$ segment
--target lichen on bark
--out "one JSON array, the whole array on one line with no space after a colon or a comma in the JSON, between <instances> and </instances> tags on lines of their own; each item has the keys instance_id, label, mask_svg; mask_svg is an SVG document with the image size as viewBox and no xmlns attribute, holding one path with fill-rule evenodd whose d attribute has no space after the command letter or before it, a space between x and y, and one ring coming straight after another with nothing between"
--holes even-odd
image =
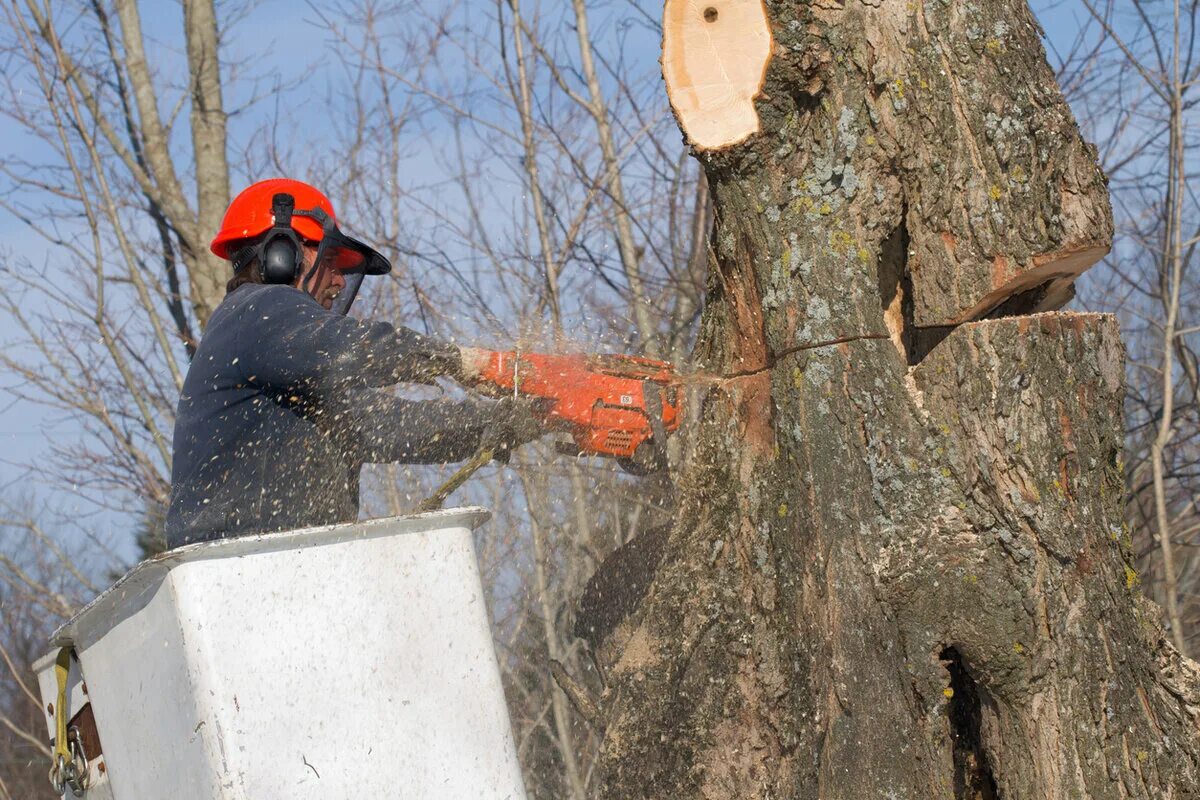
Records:
<instances>
[{"instance_id":1,"label":"lichen on bark","mask_svg":"<svg viewBox=\"0 0 1200 800\"><path fill-rule=\"evenodd\" d=\"M1115 321L1086 314L1029 314L1064 304L1074 275L1111 243L1112 223L1103 177L1056 86L1025 2L822 0L765 3L776 46L757 108L763 132L732 148L699 154L713 192L716 222L697 364L718 378L698 410L697 445L682 479L680 513L646 597L610 647L600 796L730 798L1197 797L1200 677L1164 640L1136 589L1121 523L1122 350ZM834 340L838 345L802 351L805 344Z\"/></svg>"}]
</instances>

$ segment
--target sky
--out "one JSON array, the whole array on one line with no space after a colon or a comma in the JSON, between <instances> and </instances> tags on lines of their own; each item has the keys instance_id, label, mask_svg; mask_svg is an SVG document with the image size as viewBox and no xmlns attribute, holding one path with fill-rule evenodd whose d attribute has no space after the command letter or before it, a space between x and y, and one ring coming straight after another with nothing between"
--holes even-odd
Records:
<instances>
[{"instance_id":1,"label":"sky","mask_svg":"<svg viewBox=\"0 0 1200 800\"><path fill-rule=\"evenodd\" d=\"M286 78L300 73L318 95L342 78L328 73L321 55L328 44L325 33L315 24L316 14L311 7L286 0L264 0L250 9L245 20L233 28L222 55L226 60L267 75L274 72ZM27 465L46 457L48 436L69 440L76 432L75 424L41 406L0 397L0 491L33 496L59 510L69 513L90 513L92 508L80 503L68 489L45 490L29 479ZM183 66L183 55L172 43L178 40L182 14L177 3L143 2L142 7L151 63ZM0 261L25 261L53 267L53 252L18 219L0 212ZM1072 0L1035 0L1033 5L1047 33L1050 46L1065 50L1081 24L1079 6ZM130 520L122 515L102 514L90 517L87 523L108 531L101 538L117 541L121 557L131 557ZM0 116L0 138L9 153L36 156L36 143L31 142L11 120ZM11 321L0 316L0 344L10 341L14 334ZM235 108L245 103L247 87L226 97L227 107ZM243 117L230 126L232 131L250 131L255 120ZM493 13L492 0L467 0L466 10L478 2L481 12ZM315 124L328 124L317 107L303 117ZM272 108L269 103L258 105L244 114L268 114ZM657 15L658 0L647 0L642 4L647 13ZM645 57L657 58L656 52Z\"/></svg>"}]
</instances>

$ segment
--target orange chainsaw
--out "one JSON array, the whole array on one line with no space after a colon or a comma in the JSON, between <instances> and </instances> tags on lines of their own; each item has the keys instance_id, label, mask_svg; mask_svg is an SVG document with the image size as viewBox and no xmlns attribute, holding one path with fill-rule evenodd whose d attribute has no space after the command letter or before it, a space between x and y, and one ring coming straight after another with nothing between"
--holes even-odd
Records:
<instances>
[{"instance_id":1,"label":"orange chainsaw","mask_svg":"<svg viewBox=\"0 0 1200 800\"><path fill-rule=\"evenodd\" d=\"M566 432L573 442L558 442L560 451L576 456L586 454L615 458L626 472L642 476L666 466L665 445L668 434L678 429L682 419L682 388L671 363L626 355L564 355L486 351L480 354L476 389L490 396L523 396L532 400L548 431Z\"/></svg>"}]
</instances>

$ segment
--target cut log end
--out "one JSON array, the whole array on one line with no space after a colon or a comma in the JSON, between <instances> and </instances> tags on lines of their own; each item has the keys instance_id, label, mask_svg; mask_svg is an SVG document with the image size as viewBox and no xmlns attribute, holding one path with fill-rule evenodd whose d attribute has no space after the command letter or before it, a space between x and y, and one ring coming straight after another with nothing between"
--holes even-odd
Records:
<instances>
[{"instance_id":1,"label":"cut log end","mask_svg":"<svg viewBox=\"0 0 1200 800\"><path fill-rule=\"evenodd\" d=\"M761 129L754 101L761 93L772 48L772 37L763 0L666 0L664 7L664 32L662 66L669 100L688 140L698 150L719 150L741 143Z\"/></svg>"}]
</instances>

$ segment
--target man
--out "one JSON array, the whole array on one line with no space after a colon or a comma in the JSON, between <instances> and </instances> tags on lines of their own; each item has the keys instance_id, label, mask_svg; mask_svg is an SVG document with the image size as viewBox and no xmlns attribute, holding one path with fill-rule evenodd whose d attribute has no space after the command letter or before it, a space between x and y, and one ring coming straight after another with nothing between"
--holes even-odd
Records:
<instances>
[{"instance_id":1,"label":"man","mask_svg":"<svg viewBox=\"0 0 1200 800\"><path fill-rule=\"evenodd\" d=\"M225 537L353 521L358 515L360 468L366 462L440 463L465 459L486 442L504 452L541 434L528 408L511 400L489 404L447 401L408 402L379 389L403 381L427 383L442 375L470 383L472 352L381 322L364 322L345 315L364 275L388 274L391 265L372 248L339 232L331 202L319 190L298 180L272 179L251 185L233 200L210 249L233 263L234 272L224 300L213 313L185 380L176 415L171 502L165 525L168 546Z\"/></svg>"}]
</instances>

